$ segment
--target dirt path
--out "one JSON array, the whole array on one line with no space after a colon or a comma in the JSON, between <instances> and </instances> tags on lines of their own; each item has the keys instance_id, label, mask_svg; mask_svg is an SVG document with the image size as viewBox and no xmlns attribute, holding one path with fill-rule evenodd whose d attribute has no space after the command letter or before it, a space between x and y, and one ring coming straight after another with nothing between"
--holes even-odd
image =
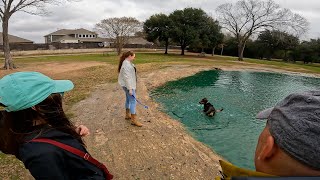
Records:
<instances>
[{"instance_id":1,"label":"dirt path","mask_svg":"<svg viewBox=\"0 0 320 180\"><path fill-rule=\"evenodd\" d=\"M8 71L0 71L0 77L2 77L7 74L19 71L35 71L43 73L49 76L51 76L63 73L74 71L86 68L91 67L102 65L106 65L105 63L101 62L95 62L91 61L93 62L66 62L68 63L60 62L54 62L50 63L46 62L42 63L33 63L32 66L28 65L27 67L20 67L17 69L12 70Z\"/></svg>"}]
</instances>

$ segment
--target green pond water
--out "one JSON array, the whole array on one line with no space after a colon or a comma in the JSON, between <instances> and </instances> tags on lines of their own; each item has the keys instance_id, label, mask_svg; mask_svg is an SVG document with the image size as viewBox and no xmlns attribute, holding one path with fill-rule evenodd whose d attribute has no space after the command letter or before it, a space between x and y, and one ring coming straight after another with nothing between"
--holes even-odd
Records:
<instances>
[{"instance_id":1,"label":"green pond water","mask_svg":"<svg viewBox=\"0 0 320 180\"><path fill-rule=\"evenodd\" d=\"M273 73L228 71L213 71L203 71L193 76L170 82L154 90L151 95L155 101L159 102L162 106L163 111L172 117L182 122L192 135L198 140L208 145L216 152L235 165L246 168L254 169L254 165L253 161L256 143L260 133L265 126L265 122L260 120L256 120L255 116L259 111L274 105L280 100L291 93L309 90L319 89L320 79L316 78ZM203 106L198 103L204 97L208 98L209 102L214 105L216 109L225 108L222 112L216 113L215 117L208 117L203 114Z\"/></svg>"}]
</instances>

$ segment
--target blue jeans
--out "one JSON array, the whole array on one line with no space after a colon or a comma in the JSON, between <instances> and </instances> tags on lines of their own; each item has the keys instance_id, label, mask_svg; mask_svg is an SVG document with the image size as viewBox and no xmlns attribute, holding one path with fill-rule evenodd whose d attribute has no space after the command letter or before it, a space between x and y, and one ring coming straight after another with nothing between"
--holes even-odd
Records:
<instances>
[{"instance_id":1,"label":"blue jeans","mask_svg":"<svg viewBox=\"0 0 320 180\"><path fill-rule=\"evenodd\" d=\"M129 93L129 91L126 87L122 87L125 92L126 97L125 106L126 109L130 109L130 113L132 114L136 114L136 101L134 97L133 96L137 97L136 96L136 91L133 89L132 91L133 95L132 97Z\"/></svg>"}]
</instances>

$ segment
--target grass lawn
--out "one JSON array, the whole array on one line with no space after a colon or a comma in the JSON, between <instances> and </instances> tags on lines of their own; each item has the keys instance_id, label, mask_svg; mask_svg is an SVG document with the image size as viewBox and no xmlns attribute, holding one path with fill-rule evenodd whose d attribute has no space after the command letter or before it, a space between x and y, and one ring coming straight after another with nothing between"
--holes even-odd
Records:
<instances>
[{"instance_id":1,"label":"grass lawn","mask_svg":"<svg viewBox=\"0 0 320 180\"><path fill-rule=\"evenodd\" d=\"M93 89L95 87L100 84L109 83L113 83L117 81L117 74L118 56L113 54L105 56L101 54L64 55L29 57L23 57L15 58L14 61L19 68L15 70L4 70L0 71L0 77L15 71L25 71L29 70L43 72L50 75L53 79L69 79L73 81L75 85L75 89L65 95L65 103L67 108L67 112L70 116L70 107L81 100L87 97ZM252 59L246 59L240 63L236 57L216 56L213 57L209 55L205 57L201 57L192 54L183 56L176 54L171 54L165 55L161 53L137 53L135 63L139 72L150 72L169 65L176 64L198 66L212 66L227 67L232 66L236 67L240 65L248 67L253 66L262 66L268 68L273 68L298 72L320 74L320 66L317 64L311 64L305 65L301 63L288 63L276 61L271 61ZM25 179L26 173L21 163L11 156L0 154L0 166L1 168L0 179ZM73 65L84 64L97 63L101 63L96 65L82 68L78 68L72 69ZM67 67L69 67L67 71L57 71ZM53 66L50 70L49 67Z\"/></svg>"}]
</instances>

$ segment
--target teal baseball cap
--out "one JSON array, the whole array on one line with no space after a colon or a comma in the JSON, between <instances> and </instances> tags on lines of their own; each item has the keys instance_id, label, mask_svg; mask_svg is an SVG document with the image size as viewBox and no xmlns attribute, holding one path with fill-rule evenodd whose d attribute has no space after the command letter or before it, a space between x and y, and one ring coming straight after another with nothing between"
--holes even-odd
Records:
<instances>
[{"instance_id":1,"label":"teal baseball cap","mask_svg":"<svg viewBox=\"0 0 320 180\"><path fill-rule=\"evenodd\" d=\"M4 110L10 112L14 111L18 111L29 108L38 104L44 100L48 97L53 93L60 93L65 92L70 90L74 87L73 83L69 80L54 80L47 76L41 73L37 72L18 72L7 75L0 79L0 103L4 106Z\"/></svg>"}]
</instances>

